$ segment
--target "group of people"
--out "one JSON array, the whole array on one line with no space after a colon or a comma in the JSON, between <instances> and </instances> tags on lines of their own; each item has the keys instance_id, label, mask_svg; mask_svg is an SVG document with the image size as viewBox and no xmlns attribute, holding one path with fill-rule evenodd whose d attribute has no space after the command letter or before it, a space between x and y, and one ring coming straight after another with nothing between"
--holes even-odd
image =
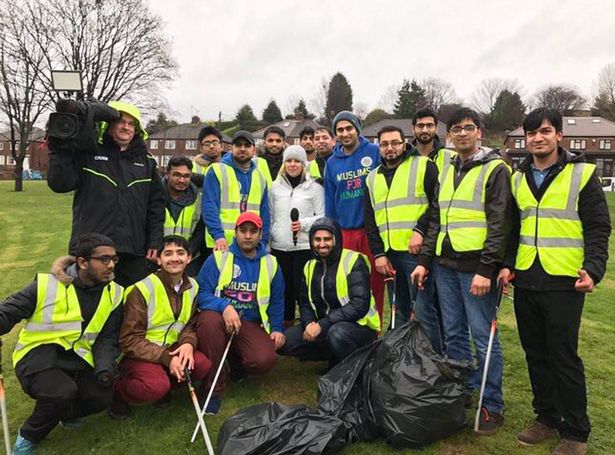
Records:
<instances>
[{"instance_id":1,"label":"group of people","mask_svg":"<svg viewBox=\"0 0 615 455\"><path fill-rule=\"evenodd\" d=\"M560 434L554 454L583 454L590 433L583 366L576 349L584 297L604 277L610 226L607 204L593 164L562 148L562 114L550 109L535 109L523 122L529 156L514 173L498 151L481 146L482 126L480 115L465 107L452 114L447 123L448 150L435 132L439 121L433 109L421 109L412 117L413 142L396 125L381 128L376 145L361 136L361 121L349 110L336 114L331 127L304 128L298 145L286 145L285 131L273 125L266 130L260 152L250 131L235 132L229 153L223 153L222 134L211 125L202 129L198 137L201 153L193 159L173 156L161 181L153 158L147 151L140 113L134 105L112 102L118 118L98 125L98 143L83 151L73 139L49 138L50 160L48 183L53 192L74 192L70 255L56 260L50 273L38 274L35 281L0 304L0 335L26 319L12 358L16 374L25 392L37 401L33 412L20 429L13 453L30 454L56 425L80 426L82 417L104 409L117 420L130 416L130 404L167 405L171 388L185 381L187 374L201 383L201 399L213 388L205 412L218 413L228 381L271 371L279 355L327 361L330 369L357 349L372 342L382 330L385 281L396 304L391 327L417 319L436 352L455 360L479 361L468 383L467 402L470 407L484 368L490 329L501 290L515 284L514 307L532 384L535 421L516 436L520 444L533 445ZM493 344L477 434L493 434L503 425L503 354L497 335ZM221 365L228 350L228 366Z\"/></svg>"}]
</instances>

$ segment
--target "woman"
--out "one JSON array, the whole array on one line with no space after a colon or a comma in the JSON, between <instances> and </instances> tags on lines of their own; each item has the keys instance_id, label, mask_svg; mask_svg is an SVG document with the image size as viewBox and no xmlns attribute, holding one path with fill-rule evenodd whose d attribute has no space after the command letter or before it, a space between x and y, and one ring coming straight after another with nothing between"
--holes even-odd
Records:
<instances>
[{"instance_id":1,"label":"woman","mask_svg":"<svg viewBox=\"0 0 615 455\"><path fill-rule=\"evenodd\" d=\"M294 324L296 306L299 302L299 293L304 264L311 258L311 248L309 244L308 233L313 222L324 215L324 189L306 172L307 158L305 150L300 145L293 145L286 148L283 154L283 163L280 173L272 185L269 195L269 204L272 223L271 228L270 242L272 253L277 259L285 279L285 324L288 328ZM291 221L291 212L295 212L298 221Z\"/></svg>"}]
</instances>

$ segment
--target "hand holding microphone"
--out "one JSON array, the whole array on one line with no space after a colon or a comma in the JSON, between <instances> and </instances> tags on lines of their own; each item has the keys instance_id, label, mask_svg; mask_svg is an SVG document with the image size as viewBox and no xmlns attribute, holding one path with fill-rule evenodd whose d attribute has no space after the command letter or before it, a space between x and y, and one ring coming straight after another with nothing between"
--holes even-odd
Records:
<instances>
[{"instance_id":1,"label":"hand holding microphone","mask_svg":"<svg viewBox=\"0 0 615 455\"><path fill-rule=\"evenodd\" d=\"M297 244L297 240L298 234L301 228L301 225L299 221L299 212L297 208L292 208L290 212L291 225L291 229L293 234L293 243L295 247Z\"/></svg>"}]
</instances>

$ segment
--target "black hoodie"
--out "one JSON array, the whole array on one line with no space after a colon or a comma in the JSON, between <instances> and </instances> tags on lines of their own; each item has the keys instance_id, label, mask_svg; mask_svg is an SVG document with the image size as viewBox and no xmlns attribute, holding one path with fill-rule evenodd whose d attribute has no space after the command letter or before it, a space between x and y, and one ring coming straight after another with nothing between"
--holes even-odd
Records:
<instances>
[{"instance_id":1,"label":"black hoodie","mask_svg":"<svg viewBox=\"0 0 615 455\"><path fill-rule=\"evenodd\" d=\"M336 284L336 276L343 247L343 243L341 229L335 220L326 217L315 221L309 232L310 244L316 231L321 230L327 230L333 234L335 243L333 249L327 258L323 260L313 249L312 251L317 261L311 283L313 303L316 308L316 314L310 304L305 279L302 280L300 305L301 319L303 328L312 322L318 322L324 333L328 330L332 324L343 321L355 322L365 316L369 310L371 293L368 264L360 259L356 262L347 278L350 302L342 307L337 297Z\"/></svg>"}]
</instances>

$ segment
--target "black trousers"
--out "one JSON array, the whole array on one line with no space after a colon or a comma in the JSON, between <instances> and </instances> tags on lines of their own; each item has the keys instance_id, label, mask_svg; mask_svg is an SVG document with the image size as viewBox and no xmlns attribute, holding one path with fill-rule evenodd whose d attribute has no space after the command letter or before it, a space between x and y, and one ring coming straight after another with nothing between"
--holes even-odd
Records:
<instances>
[{"instance_id":1,"label":"black trousers","mask_svg":"<svg viewBox=\"0 0 615 455\"><path fill-rule=\"evenodd\" d=\"M301 282L303 275L303 269L307 261L313 257L310 250L291 251L289 252L277 250L272 250L272 254L276 257L284 277L285 285L285 312L284 321L295 321L295 312L300 300L300 294Z\"/></svg>"},{"instance_id":2,"label":"black trousers","mask_svg":"<svg viewBox=\"0 0 615 455\"><path fill-rule=\"evenodd\" d=\"M61 420L68 420L77 419L106 409L112 401L112 389L102 387L97 383L92 369L79 372L67 372L58 368L46 370L23 377L18 377L24 391L37 402L32 413L22 426L20 432L24 438L34 443L38 443L46 437Z\"/></svg>"},{"instance_id":3,"label":"black trousers","mask_svg":"<svg viewBox=\"0 0 615 455\"><path fill-rule=\"evenodd\" d=\"M585 295L575 291L533 291L516 287L515 292L515 311L521 343L525 352L534 399L532 404L538 421L559 430L561 437L586 443L591 428L587 412L586 388L583 364L577 353L579 330Z\"/></svg>"},{"instance_id":4,"label":"black trousers","mask_svg":"<svg viewBox=\"0 0 615 455\"><path fill-rule=\"evenodd\" d=\"M144 256L140 256L124 253L118 253L119 261L115 268L115 282L125 287L129 286L141 280L153 272L157 270L158 266L154 263L147 260Z\"/></svg>"}]
</instances>

